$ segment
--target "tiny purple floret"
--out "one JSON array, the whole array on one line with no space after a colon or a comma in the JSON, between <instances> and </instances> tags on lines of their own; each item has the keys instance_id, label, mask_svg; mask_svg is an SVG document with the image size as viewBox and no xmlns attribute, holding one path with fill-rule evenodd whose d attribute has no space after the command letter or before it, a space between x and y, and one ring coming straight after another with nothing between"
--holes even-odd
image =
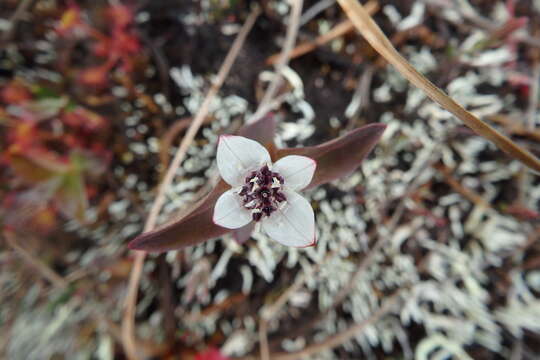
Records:
<instances>
[{"instance_id":1,"label":"tiny purple floret","mask_svg":"<svg viewBox=\"0 0 540 360\"><path fill-rule=\"evenodd\" d=\"M264 217L269 217L272 213L278 209L281 204L287 200L285 195L282 191L282 187L284 183L284 179L279 173L271 171L267 165L265 165L257 171L252 171L245 179L245 183L240 191L238 195L242 197L243 206L252 211L252 218L256 223Z\"/></svg>"}]
</instances>

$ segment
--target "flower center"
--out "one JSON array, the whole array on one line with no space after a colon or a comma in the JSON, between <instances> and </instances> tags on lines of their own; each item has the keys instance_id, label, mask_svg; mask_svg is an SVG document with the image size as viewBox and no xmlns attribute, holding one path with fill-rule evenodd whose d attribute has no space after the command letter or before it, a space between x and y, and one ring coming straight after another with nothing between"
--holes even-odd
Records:
<instances>
[{"instance_id":1,"label":"flower center","mask_svg":"<svg viewBox=\"0 0 540 360\"><path fill-rule=\"evenodd\" d=\"M255 222L260 221L263 216L270 216L274 211L278 209L280 205L286 201L286 197L282 191L282 187L284 183L284 178L276 172L272 172L266 165L257 171L254 171L245 178L245 182L239 194L242 199L244 207L252 211L252 217Z\"/></svg>"}]
</instances>

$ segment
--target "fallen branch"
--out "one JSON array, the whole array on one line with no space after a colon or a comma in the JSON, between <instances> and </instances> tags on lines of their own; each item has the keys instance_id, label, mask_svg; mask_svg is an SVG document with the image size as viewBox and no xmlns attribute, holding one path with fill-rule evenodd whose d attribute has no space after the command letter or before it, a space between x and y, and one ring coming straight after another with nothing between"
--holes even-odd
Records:
<instances>
[{"instance_id":1,"label":"fallen branch","mask_svg":"<svg viewBox=\"0 0 540 360\"><path fill-rule=\"evenodd\" d=\"M366 327L375 323L381 318L390 312L398 302L402 292L399 289L398 291L385 300L381 307L377 310L368 318L351 326L345 330L332 336L327 338L323 342L311 345L306 347L302 350L292 353L277 353L272 356L272 360L292 360L311 356L317 353L335 348L350 340L363 331Z\"/></svg>"},{"instance_id":2,"label":"fallen branch","mask_svg":"<svg viewBox=\"0 0 540 360\"><path fill-rule=\"evenodd\" d=\"M33 255L19 244L16 239L14 235L11 231L4 231L3 235L8 245L32 267L55 287L60 288L68 288L69 282L59 275L48 266L41 260Z\"/></svg>"},{"instance_id":3,"label":"fallen branch","mask_svg":"<svg viewBox=\"0 0 540 360\"><path fill-rule=\"evenodd\" d=\"M275 75L269 85L255 113L248 119L247 123L253 123L266 114L265 110L268 104L272 102L282 82L282 72L289 62L291 52L295 43L297 37L299 25L299 21L303 4L303 0L292 0L292 6L289 18L289 23L282 51L275 67L276 71Z\"/></svg>"}]
</instances>

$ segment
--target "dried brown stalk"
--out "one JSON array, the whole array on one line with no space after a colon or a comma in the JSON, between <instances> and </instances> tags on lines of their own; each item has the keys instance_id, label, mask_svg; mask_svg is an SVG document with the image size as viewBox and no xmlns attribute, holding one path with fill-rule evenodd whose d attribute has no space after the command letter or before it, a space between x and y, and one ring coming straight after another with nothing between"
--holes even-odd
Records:
<instances>
[{"instance_id":1,"label":"dried brown stalk","mask_svg":"<svg viewBox=\"0 0 540 360\"><path fill-rule=\"evenodd\" d=\"M488 124L484 122L466 110L421 74L401 56L361 4L354 0L337 0L349 18L353 23L357 29L373 48L391 64L408 80L414 85L424 91L428 97L456 116L475 132L493 142L501 149L513 157L519 160L530 168L540 172L540 160L528 151L500 133Z\"/></svg>"},{"instance_id":2,"label":"dried brown stalk","mask_svg":"<svg viewBox=\"0 0 540 360\"><path fill-rule=\"evenodd\" d=\"M25 14L30 9L34 2L34 0L21 0L18 5L15 11L9 20L9 24L8 27L2 35L1 40L6 43L12 36L15 29L17 23Z\"/></svg>"},{"instance_id":3,"label":"dried brown stalk","mask_svg":"<svg viewBox=\"0 0 540 360\"><path fill-rule=\"evenodd\" d=\"M8 244L16 253L22 257L24 261L37 270L37 272L50 282L54 287L61 288L65 288L70 284L64 278L59 275L48 266L41 260L33 255L27 250L20 245L12 232L8 231L4 231L3 235L6 240Z\"/></svg>"},{"instance_id":4,"label":"dried brown stalk","mask_svg":"<svg viewBox=\"0 0 540 360\"><path fill-rule=\"evenodd\" d=\"M164 178L159 187L158 193L144 227L144 231L149 231L155 228L157 224L157 219L165 200L165 194L167 189L170 185L178 168L184 159L188 149L191 144L208 113L210 104L224 82L248 34L255 22L260 12L258 8L252 11L238 34L219 71L215 82L209 90L200 108L182 141L168 169ZM134 320L138 289L142 273L143 264L146 256L146 252L137 252L130 276L127 293L124 306L124 314L122 322L122 342L128 358L133 359L138 359L139 355L137 350Z\"/></svg>"},{"instance_id":5,"label":"dried brown stalk","mask_svg":"<svg viewBox=\"0 0 540 360\"><path fill-rule=\"evenodd\" d=\"M200 321L204 318L212 315L218 312L223 312L236 305L240 304L246 300L247 295L243 293L238 293L228 297L219 303L213 304L203 309L195 314L190 314L186 315L187 319L185 319L189 322L195 323Z\"/></svg>"},{"instance_id":6,"label":"dried brown stalk","mask_svg":"<svg viewBox=\"0 0 540 360\"><path fill-rule=\"evenodd\" d=\"M540 141L540 131L535 129L529 130L524 123L506 115L499 114L487 116L489 120L497 123L503 125L506 131L512 134L529 138L534 141Z\"/></svg>"},{"instance_id":7,"label":"dried brown stalk","mask_svg":"<svg viewBox=\"0 0 540 360\"><path fill-rule=\"evenodd\" d=\"M248 119L247 124L255 121L266 114L266 108L273 100L282 82L282 72L289 62L291 52L297 37L299 26L299 22L302 10L303 0L291 0L292 6L289 18L289 23L283 47L279 59L276 64L276 73L269 85L254 115L253 115Z\"/></svg>"},{"instance_id":8,"label":"dried brown stalk","mask_svg":"<svg viewBox=\"0 0 540 360\"><path fill-rule=\"evenodd\" d=\"M289 301L290 297L302 287L306 278L306 274L302 273L301 275L297 276L294 283L286 291L282 293L276 301L262 310L261 319L259 323L259 334L260 354L261 360L267 360L271 359L268 342L268 321L275 317L281 308Z\"/></svg>"},{"instance_id":9,"label":"dried brown stalk","mask_svg":"<svg viewBox=\"0 0 540 360\"><path fill-rule=\"evenodd\" d=\"M308 346L298 352L290 353L281 353L273 354L272 359L275 360L291 360L305 358L320 352L332 349L341 345L361 333L366 327L375 323L381 318L390 312L398 302L400 298L402 290L398 290L398 291L385 300L381 307L377 310L368 318L351 326L345 330L330 337L319 343Z\"/></svg>"},{"instance_id":10,"label":"dried brown stalk","mask_svg":"<svg viewBox=\"0 0 540 360\"><path fill-rule=\"evenodd\" d=\"M294 59L312 51L318 47L322 46L329 42L350 32L355 28L351 21L348 19L334 26L331 30L324 34L319 36L314 40L301 43L292 50L290 55L290 59ZM372 16L379 9L379 5L377 1L369 1L365 6L367 12ZM277 63L281 54L275 54L269 57L265 62L269 65L273 65Z\"/></svg>"},{"instance_id":11,"label":"dried brown stalk","mask_svg":"<svg viewBox=\"0 0 540 360\"><path fill-rule=\"evenodd\" d=\"M72 282L77 280L81 276L69 276L63 277L52 269L45 263L20 245L14 233L5 229L3 234L9 246L13 248L16 253L22 257L24 261L28 263L32 267L36 269L38 274L51 283L55 289L66 289ZM105 311L102 310L98 304L93 306L90 315L95 323L105 324L108 332L112 335L114 339L120 343L120 329L104 315ZM84 296L82 291L73 293L74 301L80 304L89 301ZM156 346L148 343L143 343L144 347L145 353L156 354L163 351L155 350ZM0 354L5 350L5 344L9 343L11 334L8 334L2 340ZM154 351L149 351L149 349L154 349Z\"/></svg>"},{"instance_id":12,"label":"dried brown stalk","mask_svg":"<svg viewBox=\"0 0 540 360\"><path fill-rule=\"evenodd\" d=\"M303 358L309 358L311 355L337 347L350 340L364 330L366 327L375 323L382 317L389 313L398 301L404 288L396 292L385 300L381 307L377 310L368 318L351 326L345 330L330 337L329 337L322 342L308 346L298 352L288 353L278 353L272 354L271 359L274 360L293 360ZM244 360L254 360L259 358L253 356L247 356L240 359ZM264 357L261 355L260 360L270 359ZM266 341L266 339L260 338L261 342ZM268 329L265 328L262 330L266 331Z\"/></svg>"},{"instance_id":13,"label":"dried brown stalk","mask_svg":"<svg viewBox=\"0 0 540 360\"><path fill-rule=\"evenodd\" d=\"M444 179L447 184L453 189L467 199L476 205L486 209L492 207L489 203L477 193L463 186L457 179L452 176L451 170L447 167L441 164L437 164L434 168L438 170L444 175Z\"/></svg>"}]
</instances>

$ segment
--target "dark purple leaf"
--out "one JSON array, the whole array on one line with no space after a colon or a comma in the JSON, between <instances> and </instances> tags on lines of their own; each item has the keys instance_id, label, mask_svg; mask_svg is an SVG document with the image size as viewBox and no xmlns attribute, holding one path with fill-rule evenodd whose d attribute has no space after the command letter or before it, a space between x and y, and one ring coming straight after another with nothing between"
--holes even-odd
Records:
<instances>
[{"instance_id":1,"label":"dark purple leaf","mask_svg":"<svg viewBox=\"0 0 540 360\"><path fill-rule=\"evenodd\" d=\"M386 124L372 124L353 130L338 138L316 146L300 148L286 148L277 150L277 157L278 159L288 155L301 155L309 157L317 161L317 168L312 181L308 187L309 189L319 185L324 184L345 176L355 170L374 147L379 140L386 127Z\"/></svg>"},{"instance_id":2,"label":"dark purple leaf","mask_svg":"<svg viewBox=\"0 0 540 360\"><path fill-rule=\"evenodd\" d=\"M62 181L55 195L55 202L59 210L67 217L77 219L79 222L84 223L86 219L86 213L88 206L88 202L82 173L74 171L74 172L66 174L62 179Z\"/></svg>"},{"instance_id":3,"label":"dark purple leaf","mask_svg":"<svg viewBox=\"0 0 540 360\"><path fill-rule=\"evenodd\" d=\"M260 143L265 146L267 146L270 144L274 145L274 141L277 124L276 117L273 113L269 113L252 124L246 125L239 129L238 135L254 140Z\"/></svg>"},{"instance_id":4,"label":"dark purple leaf","mask_svg":"<svg viewBox=\"0 0 540 360\"><path fill-rule=\"evenodd\" d=\"M231 230L215 225L212 220L215 203L221 194L230 188L224 181L221 180L216 186L205 198L195 205L189 214L178 220L157 230L145 233L131 241L128 246L131 249L158 252L181 249L188 246L192 246L212 238L218 237L231 231Z\"/></svg>"}]
</instances>

